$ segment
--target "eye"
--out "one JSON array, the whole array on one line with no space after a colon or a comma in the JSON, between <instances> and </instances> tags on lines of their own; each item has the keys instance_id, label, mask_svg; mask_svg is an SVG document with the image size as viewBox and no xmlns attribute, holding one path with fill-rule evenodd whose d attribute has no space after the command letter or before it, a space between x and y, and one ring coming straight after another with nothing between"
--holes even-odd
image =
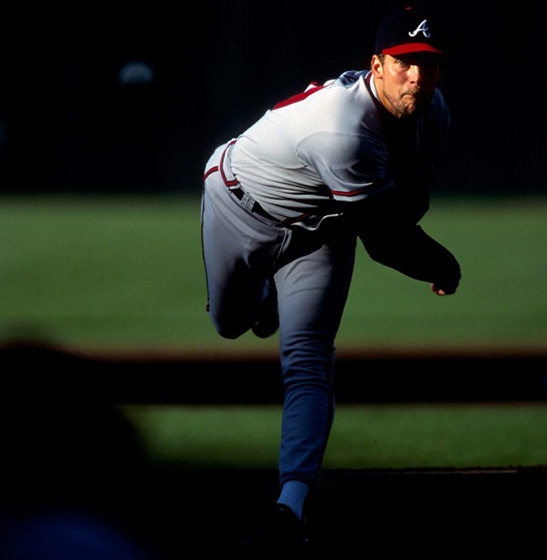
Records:
<instances>
[{"instance_id":1,"label":"eye","mask_svg":"<svg viewBox=\"0 0 547 560\"><path fill-rule=\"evenodd\" d=\"M402 70L407 70L410 68L410 64L407 62L397 58L396 57L395 61L398 67Z\"/></svg>"}]
</instances>

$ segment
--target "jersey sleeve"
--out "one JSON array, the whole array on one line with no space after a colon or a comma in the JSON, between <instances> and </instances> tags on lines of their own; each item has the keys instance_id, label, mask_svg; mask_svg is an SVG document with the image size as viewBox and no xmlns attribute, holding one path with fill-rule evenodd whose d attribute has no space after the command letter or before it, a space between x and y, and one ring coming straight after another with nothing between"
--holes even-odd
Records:
<instances>
[{"instance_id":1,"label":"jersey sleeve","mask_svg":"<svg viewBox=\"0 0 547 560\"><path fill-rule=\"evenodd\" d=\"M393 184L387 170L387 152L384 144L372 136L361 136L332 132L320 132L312 135L301 141L297 148L299 156L306 165L316 172L330 191L332 198L339 202L358 201L389 189Z\"/></svg>"}]
</instances>

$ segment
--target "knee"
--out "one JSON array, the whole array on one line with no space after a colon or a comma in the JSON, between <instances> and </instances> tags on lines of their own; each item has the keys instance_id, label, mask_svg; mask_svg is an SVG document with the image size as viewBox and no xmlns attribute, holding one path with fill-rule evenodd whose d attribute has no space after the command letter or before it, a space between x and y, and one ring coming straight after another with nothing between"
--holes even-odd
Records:
<instances>
[{"instance_id":1,"label":"knee","mask_svg":"<svg viewBox=\"0 0 547 560\"><path fill-rule=\"evenodd\" d=\"M245 333L247 329L245 330L236 330L232 328L228 327L229 328L223 327L216 327L217 333L222 337L226 339L234 340L238 338L243 334Z\"/></svg>"},{"instance_id":2,"label":"knee","mask_svg":"<svg viewBox=\"0 0 547 560\"><path fill-rule=\"evenodd\" d=\"M234 340L238 338L242 335L249 330L250 326L246 324L242 324L236 321L223 321L216 317L210 315L211 321L215 329L220 336L227 339Z\"/></svg>"}]
</instances>

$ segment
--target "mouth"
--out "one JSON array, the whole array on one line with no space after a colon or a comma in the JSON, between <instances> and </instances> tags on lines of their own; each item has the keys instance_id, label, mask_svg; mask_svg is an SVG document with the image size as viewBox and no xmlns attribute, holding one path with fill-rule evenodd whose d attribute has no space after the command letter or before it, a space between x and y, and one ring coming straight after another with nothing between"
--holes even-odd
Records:
<instances>
[{"instance_id":1,"label":"mouth","mask_svg":"<svg viewBox=\"0 0 547 560\"><path fill-rule=\"evenodd\" d=\"M401 102L401 114L409 116L415 114L416 111L419 111L424 104L423 92L417 91L409 91L402 94L400 104Z\"/></svg>"},{"instance_id":2,"label":"mouth","mask_svg":"<svg viewBox=\"0 0 547 560\"><path fill-rule=\"evenodd\" d=\"M415 91L410 91L403 94L403 96L409 96L414 98L418 98L422 92L418 91L413 90Z\"/></svg>"}]
</instances>

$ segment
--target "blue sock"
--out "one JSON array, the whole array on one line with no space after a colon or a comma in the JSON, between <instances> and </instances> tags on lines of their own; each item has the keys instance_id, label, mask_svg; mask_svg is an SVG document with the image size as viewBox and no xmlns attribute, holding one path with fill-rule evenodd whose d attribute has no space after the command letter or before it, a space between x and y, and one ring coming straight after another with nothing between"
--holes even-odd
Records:
<instances>
[{"instance_id":1,"label":"blue sock","mask_svg":"<svg viewBox=\"0 0 547 560\"><path fill-rule=\"evenodd\" d=\"M310 489L309 484L296 480L285 482L282 488L281 493L276 503L284 504L291 508L299 519L302 519L303 509L304 502Z\"/></svg>"}]
</instances>

